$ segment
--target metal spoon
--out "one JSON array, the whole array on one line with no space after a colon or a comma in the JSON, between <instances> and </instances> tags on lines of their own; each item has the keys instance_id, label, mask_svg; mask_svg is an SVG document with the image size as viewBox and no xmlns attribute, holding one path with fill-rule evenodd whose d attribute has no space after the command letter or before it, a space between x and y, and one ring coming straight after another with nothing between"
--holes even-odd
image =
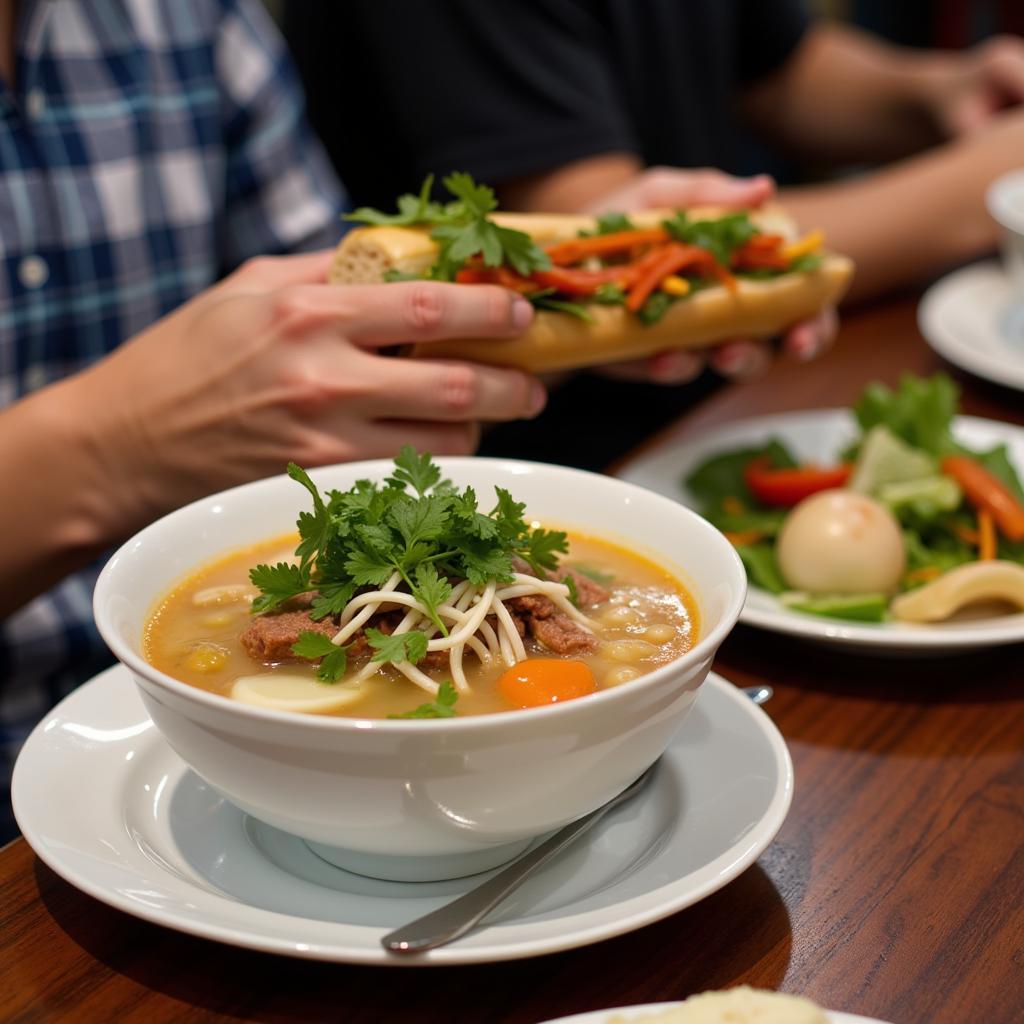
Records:
<instances>
[{"instance_id":1,"label":"metal spoon","mask_svg":"<svg viewBox=\"0 0 1024 1024\"><path fill-rule=\"evenodd\" d=\"M415 953L445 945L464 935L513 892L526 878L599 822L607 813L642 790L654 773L657 761L618 795L592 812L564 827L534 849L528 852L492 878L446 905L382 937L381 942L386 949L399 953Z\"/></svg>"},{"instance_id":2,"label":"metal spoon","mask_svg":"<svg viewBox=\"0 0 1024 1024\"><path fill-rule=\"evenodd\" d=\"M490 879L451 902L383 936L380 942L388 951L405 954L422 952L445 945L465 935L537 870L598 823L606 814L641 791L653 775L657 766L657 761L618 795L597 809L563 828ZM744 688L744 693L756 704L763 704L774 694L770 686Z\"/></svg>"}]
</instances>

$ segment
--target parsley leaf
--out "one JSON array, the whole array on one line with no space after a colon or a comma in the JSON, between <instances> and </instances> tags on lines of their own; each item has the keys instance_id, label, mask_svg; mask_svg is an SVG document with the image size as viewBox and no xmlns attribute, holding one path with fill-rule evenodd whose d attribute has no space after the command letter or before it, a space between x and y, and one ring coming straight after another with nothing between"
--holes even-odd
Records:
<instances>
[{"instance_id":1,"label":"parsley leaf","mask_svg":"<svg viewBox=\"0 0 1024 1024\"><path fill-rule=\"evenodd\" d=\"M426 274L430 279L450 281L468 260L479 257L486 267L510 266L526 277L535 270L551 268L550 259L527 233L499 225L489 218L498 205L492 188L475 182L469 174L456 172L444 178L442 183L455 200L443 205L429 200L433 179L426 180L418 196L404 195L398 199L398 213L390 214L364 207L346 218L371 224L407 226L421 224L431 229L431 237L439 244L440 252L437 260Z\"/></svg>"},{"instance_id":2,"label":"parsley leaf","mask_svg":"<svg viewBox=\"0 0 1024 1024\"><path fill-rule=\"evenodd\" d=\"M262 592L252 603L252 613L260 613L273 609L288 600L311 589L308 573L304 566L280 562L273 566L262 564L253 567L249 572L250 582Z\"/></svg>"},{"instance_id":3,"label":"parsley leaf","mask_svg":"<svg viewBox=\"0 0 1024 1024\"><path fill-rule=\"evenodd\" d=\"M453 717L457 715L454 706L458 698L458 692L450 681L445 681L440 684L438 693L434 701L423 704L407 712L390 715L389 718L396 719L421 719Z\"/></svg>"},{"instance_id":4,"label":"parsley leaf","mask_svg":"<svg viewBox=\"0 0 1024 1024\"><path fill-rule=\"evenodd\" d=\"M448 636L448 631L439 616L437 609L447 601L451 593L452 587L446 578L440 577L435 566L431 563L421 562L416 569L413 594L425 607L431 620L444 635Z\"/></svg>"},{"instance_id":5,"label":"parsley leaf","mask_svg":"<svg viewBox=\"0 0 1024 1024\"><path fill-rule=\"evenodd\" d=\"M376 225L406 226L432 222L444 216L444 207L440 204L430 201L429 197L433 186L434 176L429 174L421 187L419 195L406 194L399 197L397 202L398 210L397 214L386 214L369 207L361 207L344 217L345 220Z\"/></svg>"},{"instance_id":6,"label":"parsley leaf","mask_svg":"<svg viewBox=\"0 0 1024 1024\"><path fill-rule=\"evenodd\" d=\"M533 293L525 296L537 310L547 310L569 314L587 323L596 323L596 317L581 304L552 298L548 295Z\"/></svg>"},{"instance_id":7,"label":"parsley leaf","mask_svg":"<svg viewBox=\"0 0 1024 1024\"><path fill-rule=\"evenodd\" d=\"M411 486L421 496L440 482L442 472L432 461L429 453L418 454L413 446L404 444L395 460L395 472L387 479L397 487Z\"/></svg>"},{"instance_id":8,"label":"parsley leaf","mask_svg":"<svg viewBox=\"0 0 1024 1024\"><path fill-rule=\"evenodd\" d=\"M355 580L346 580L339 583L321 583L317 594L314 598L310 610L311 618L318 621L330 615L339 615L354 595L356 588Z\"/></svg>"},{"instance_id":9,"label":"parsley leaf","mask_svg":"<svg viewBox=\"0 0 1024 1024\"><path fill-rule=\"evenodd\" d=\"M412 548L419 540L436 540L443 532L449 516L448 509L448 499L431 495L415 499L402 495L390 506L387 519L399 532L405 542L407 548Z\"/></svg>"},{"instance_id":10,"label":"parsley leaf","mask_svg":"<svg viewBox=\"0 0 1024 1024\"><path fill-rule=\"evenodd\" d=\"M610 234L628 230L634 230L635 226L628 216L620 212L608 212L597 217L596 230L592 231L581 230L578 237L591 237L598 235Z\"/></svg>"},{"instance_id":11,"label":"parsley leaf","mask_svg":"<svg viewBox=\"0 0 1024 1024\"><path fill-rule=\"evenodd\" d=\"M388 662L392 663L409 662L414 664L422 659L427 653L427 638L425 634L415 630L398 634L386 634L370 626L364 631L368 642L375 652L372 658L373 662Z\"/></svg>"},{"instance_id":12,"label":"parsley leaf","mask_svg":"<svg viewBox=\"0 0 1024 1024\"><path fill-rule=\"evenodd\" d=\"M569 599L575 607L579 608L579 595L577 586L574 578L571 573L563 576L561 581L569 588Z\"/></svg>"},{"instance_id":13,"label":"parsley leaf","mask_svg":"<svg viewBox=\"0 0 1024 1024\"><path fill-rule=\"evenodd\" d=\"M557 567L558 561L557 554L568 552L568 540L565 532L540 529L536 529L531 532L526 549L520 553L540 577L544 578L544 570L551 570Z\"/></svg>"},{"instance_id":14,"label":"parsley leaf","mask_svg":"<svg viewBox=\"0 0 1024 1024\"><path fill-rule=\"evenodd\" d=\"M663 221L663 226L675 239L684 243L696 245L712 253L718 263L726 267L730 265L733 252L761 232L750 220L747 211L738 211L716 219L692 221L683 210L670 219Z\"/></svg>"},{"instance_id":15,"label":"parsley leaf","mask_svg":"<svg viewBox=\"0 0 1024 1024\"><path fill-rule=\"evenodd\" d=\"M312 631L303 631L291 648L292 653L298 657L310 659L322 658L316 674L319 680L326 683L335 683L345 672L347 665L347 648L335 645L328 636Z\"/></svg>"},{"instance_id":16,"label":"parsley leaf","mask_svg":"<svg viewBox=\"0 0 1024 1024\"><path fill-rule=\"evenodd\" d=\"M358 586L370 585L379 586L385 582L395 571L394 563L377 552L357 547L346 561L345 568L350 575L353 582Z\"/></svg>"},{"instance_id":17,"label":"parsley leaf","mask_svg":"<svg viewBox=\"0 0 1024 1024\"><path fill-rule=\"evenodd\" d=\"M602 304L611 305L624 305L627 300L627 296L622 287L613 283L606 283L599 286L592 297L592 301Z\"/></svg>"}]
</instances>

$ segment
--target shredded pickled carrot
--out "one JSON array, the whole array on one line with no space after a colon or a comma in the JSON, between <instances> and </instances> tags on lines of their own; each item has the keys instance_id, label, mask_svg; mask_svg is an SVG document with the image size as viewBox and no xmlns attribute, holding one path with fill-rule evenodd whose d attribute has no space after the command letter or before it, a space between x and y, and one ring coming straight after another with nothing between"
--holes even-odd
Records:
<instances>
[{"instance_id":1,"label":"shredded pickled carrot","mask_svg":"<svg viewBox=\"0 0 1024 1024\"><path fill-rule=\"evenodd\" d=\"M994 560L997 556L997 540L994 516L987 509L978 509L978 557L980 561Z\"/></svg>"}]
</instances>

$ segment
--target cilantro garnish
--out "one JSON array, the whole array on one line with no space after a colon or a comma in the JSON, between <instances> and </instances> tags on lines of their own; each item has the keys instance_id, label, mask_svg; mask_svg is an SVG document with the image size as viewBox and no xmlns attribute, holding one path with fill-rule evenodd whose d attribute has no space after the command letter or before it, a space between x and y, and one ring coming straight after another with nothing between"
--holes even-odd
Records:
<instances>
[{"instance_id":1,"label":"cilantro garnish","mask_svg":"<svg viewBox=\"0 0 1024 1024\"><path fill-rule=\"evenodd\" d=\"M607 283L600 285L592 297L592 301L602 304L609 305L624 305L627 300L627 294L621 286L613 283Z\"/></svg>"},{"instance_id":2,"label":"cilantro garnish","mask_svg":"<svg viewBox=\"0 0 1024 1024\"><path fill-rule=\"evenodd\" d=\"M360 479L349 491L322 494L305 471L291 463L288 474L310 492L313 509L299 513L299 564L257 565L249 577L260 593L251 606L255 614L271 611L296 595L314 592L311 614L315 620L338 615L361 588L378 588L397 574L399 586L418 600L436 629L448 635L438 611L449 599L453 580L465 579L478 586L513 580L513 558L522 558L539 577L558 566L558 555L569 550L565 532L532 528L524 518L525 507L502 488L496 488L496 502L490 512L481 512L472 486L459 490L443 477L430 455L405 446L394 462L394 470L382 484ZM396 637L367 630L375 661L420 661L426 651L426 635L417 629ZM328 637L308 631L292 651L302 657L323 659L317 677L334 682L344 671L344 649L332 646Z\"/></svg>"},{"instance_id":3,"label":"cilantro garnish","mask_svg":"<svg viewBox=\"0 0 1024 1024\"><path fill-rule=\"evenodd\" d=\"M446 204L431 201L429 197L433 182L432 175L426 179L418 195L407 194L398 198L398 212L391 214L363 207L348 215L346 219L375 225L424 226L431 228L431 236L439 245L439 258L426 276L439 280L453 280L457 272L471 259L479 257L486 267L510 266L522 276L529 276L533 271L549 269L551 265L547 254L524 232L501 226L489 218L498 205L492 188L476 183L468 173L454 172L443 179L443 184L454 199Z\"/></svg>"},{"instance_id":4,"label":"cilantro garnish","mask_svg":"<svg viewBox=\"0 0 1024 1024\"><path fill-rule=\"evenodd\" d=\"M322 682L335 684L345 672L347 665L347 648L333 644L329 636L311 631L304 631L300 633L298 641L292 645L291 650L296 656L309 659L322 659L316 673L317 678Z\"/></svg>"},{"instance_id":5,"label":"cilantro garnish","mask_svg":"<svg viewBox=\"0 0 1024 1024\"><path fill-rule=\"evenodd\" d=\"M746 211L740 211L715 219L692 221L684 211L679 211L671 218L662 222L666 230L678 241L699 246L712 254L720 265L728 267L735 251L761 231L752 223Z\"/></svg>"},{"instance_id":6,"label":"cilantro garnish","mask_svg":"<svg viewBox=\"0 0 1024 1024\"><path fill-rule=\"evenodd\" d=\"M274 609L284 602L310 589L309 572L302 567L289 563L280 562L273 566L264 564L259 565L250 570L250 581L262 592L253 602L251 608L254 613L261 613Z\"/></svg>"},{"instance_id":7,"label":"cilantro garnish","mask_svg":"<svg viewBox=\"0 0 1024 1024\"><path fill-rule=\"evenodd\" d=\"M426 654L428 641L425 634L416 630L398 634L386 634L371 627L364 631L368 642L375 652L371 660L377 662L399 663L403 662L418 663Z\"/></svg>"},{"instance_id":8,"label":"cilantro garnish","mask_svg":"<svg viewBox=\"0 0 1024 1024\"><path fill-rule=\"evenodd\" d=\"M569 301L552 298L553 289L542 292L528 293L524 295L536 309L560 312L574 316L587 323L594 323L597 319L583 305Z\"/></svg>"},{"instance_id":9,"label":"cilantro garnish","mask_svg":"<svg viewBox=\"0 0 1024 1024\"><path fill-rule=\"evenodd\" d=\"M434 175L428 175L421 187L419 195L406 194L399 197L397 202L398 212L394 214L387 214L369 207L361 207L345 217L346 220L366 223L377 226L387 225L392 226L406 226L431 222L444 216L445 212L443 205L431 201L429 197L433 187Z\"/></svg>"},{"instance_id":10,"label":"cilantro garnish","mask_svg":"<svg viewBox=\"0 0 1024 1024\"><path fill-rule=\"evenodd\" d=\"M458 693L450 681L445 681L440 684L438 693L432 702L425 703L407 712L387 716L393 719L424 719L453 717L457 715L454 706L458 698Z\"/></svg>"},{"instance_id":11,"label":"cilantro garnish","mask_svg":"<svg viewBox=\"0 0 1024 1024\"><path fill-rule=\"evenodd\" d=\"M582 230L578 232L579 237L592 237L599 235L611 234L629 230L634 230L636 226L626 215L620 212L609 212L598 216L595 231Z\"/></svg>"}]
</instances>

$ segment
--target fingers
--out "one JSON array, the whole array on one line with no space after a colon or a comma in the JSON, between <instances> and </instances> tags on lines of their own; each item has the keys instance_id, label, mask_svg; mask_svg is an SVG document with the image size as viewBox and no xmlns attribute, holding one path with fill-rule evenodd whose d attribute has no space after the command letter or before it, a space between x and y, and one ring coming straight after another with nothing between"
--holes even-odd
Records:
<instances>
[{"instance_id":1,"label":"fingers","mask_svg":"<svg viewBox=\"0 0 1024 1024\"><path fill-rule=\"evenodd\" d=\"M696 378L704 368L705 362L703 357L693 352L674 350L668 350L644 359L613 364L599 368L601 375L616 379L674 385L686 383Z\"/></svg>"},{"instance_id":2,"label":"fingers","mask_svg":"<svg viewBox=\"0 0 1024 1024\"><path fill-rule=\"evenodd\" d=\"M503 338L519 335L531 324L534 314L532 306L517 293L492 285L459 286L434 282L406 282L380 285L356 285L325 289L332 294L337 310L337 321L347 336L364 345L387 345L404 342L428 342L441 339L483 337Z\"/></svg>"},{"instance_id":3,"label":"fingers","mask_svg":"<svg viewBox=\"0 0 1024 1024\"><path fill-rule=\"evenodd\" d=\"M993 81L1008 100L1014 103L1024 102L1024 42L1013 36L998 36L987 43L985 53L986 64Z\"/></svg>"},{"instance_id":4,"label":"fingers","mask_svg":"<svg viewBox=\"0 0 1024 1024\"><path fill-rule=\"evenodd\" d=\"M712 352L709 359L710 366L723 376L734 381L746 381L757 377L767 371L773 359L770 341L735 340L718 345Z\"/></svg>"},{"instance_id":5,"label":"fingers","mask_svg":"<svg viewBox=\"0 0 1024 1024\"><path fill-rule=\"evenodd\" d=\"M250 259L224 281L224 285L234 288L241 286L252 290L266 291L306 284L324 284L327 280L327 274L334 257L334 249L315 252L282 256L269 256Z\"/></svg>"},{"instance_id":6,"label":"fingers","mask_svg":"<svg viewBox=\"0 0 1024 1024\"><path fill-rule=\"evenodd\" d=\"M687 170L672 168L652 168L621 188L605 196L593 206L592 212L637 209L648 207L687 207L703 205L734 207L757 207L773 196L775 188L773 180L767 174L749 178L738 178L713 169Z\"/></svg>"},{"instance_id":7,"label":"fingers","mask_svg":"<svg viewBox=\"0 0 1024 1024\"><path fill-rule=\"evenodd\" d=\"M829 308L814 318L796 325L787 332L783 342L784 351L800 361L809 361L822 355L833 346L838 332L838 316L834 308Z\"/></svg>"},{"instance_id":8,"label":"fingers","mask_svg":"<svg viewBox=\"0 0 1024 1024\"><path fill-rule=\"evenodd\" d=\"M410 419L434 421L503 421L537 416L546 404L546 392L539 380L517 370L486 366L472 363L426 359L380 359L387 364L387 384L367 405L368 410L379 416L400 416Z\"/></svg>"}]
</instances>

